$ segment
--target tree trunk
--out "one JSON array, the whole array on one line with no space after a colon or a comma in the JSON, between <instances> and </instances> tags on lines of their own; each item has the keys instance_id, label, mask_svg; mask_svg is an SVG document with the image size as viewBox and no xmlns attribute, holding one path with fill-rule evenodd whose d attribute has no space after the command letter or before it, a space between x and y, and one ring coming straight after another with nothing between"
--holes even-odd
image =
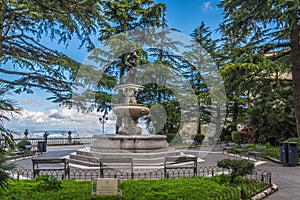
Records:
<instances>
[{"instance_id":1,"label":"tree trunk","mask_svg":"<svg viewBox=\"0 0 300 200\"><path fill-rule=\"evenodd\" d=\"M125 80L124 74L125 76L126 60L126 54L125 54L123 55L122 55L121 59L120 74L120 78L119 76L120 80L119 82L120 86L122 84L124 84ZM118 131L119 129L122 125L122 117L117 116L116 125L115 133L118 134Z\"/></svg>"},{"instance_id":2,"label":"tree trunk","mask_svg":"<svg viewBox=\"0 0 300 200\"><path fill-rule=\"evenodd\" d=\"M300 27L297 23L297 21L296 20L292 26L291 35L290 33L291 45L291 58L292 68L293 88L294 105L296 121L297 134L300 139L300 54L299 35Z\"/></svg>"},{"instance_id":3,"label":"tree trunk","mask_svg":"<svg viewBox=\"0 0 300 200\"><path fill-rule=\"evenodd\" d=\"M201 129L201 118L199 115L197 125L197 134L202 134Z\"/></svg>"}]
</instances>

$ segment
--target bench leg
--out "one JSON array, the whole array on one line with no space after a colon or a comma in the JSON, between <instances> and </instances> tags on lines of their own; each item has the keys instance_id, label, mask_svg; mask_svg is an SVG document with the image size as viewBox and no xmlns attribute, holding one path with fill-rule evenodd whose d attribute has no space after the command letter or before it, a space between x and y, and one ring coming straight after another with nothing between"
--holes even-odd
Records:
<instances>
[{"instance_id":1,"label":"bench leg","mask_svg":"<svg viewBox=\"0 0 300 200\"><path fill-rule=\"evenodd\" d=\"M38 170L34 170L33 173L33 178L36 178L34 177L39 176L39 171Z\"/></svg>"}]
</instances>

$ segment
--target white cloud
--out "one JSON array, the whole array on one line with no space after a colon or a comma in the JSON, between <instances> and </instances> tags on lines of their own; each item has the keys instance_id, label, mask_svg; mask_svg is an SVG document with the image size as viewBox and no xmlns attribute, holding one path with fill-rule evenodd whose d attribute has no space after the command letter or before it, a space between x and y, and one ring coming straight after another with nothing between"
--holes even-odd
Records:
<instances>
[{"instance_id":1,"label":"white cloud","mask_svg":"<svg viewBox=\"0 0 300 200\"><path fill-rule=\"evenodd\" d=\"M208 2L204 2L202 8L202 10L206 12L206 11L210 11L214 9L212 5L212 2L210 1L206 1Z\"/></svg>"},{"instance_id":2,"label":"white cloud","mask_svg":"<svg viewBox=\"0 0 300 200\"><path fill-rule=\"evenodd\" d=\"M88 131L95 130L100 130L99 118L102 114L95 111L91 112L78 112L77 109L69 109L65 107L59 107L56 109L52 109L48 111L40 112L42 111L36 111L22 110L21 115L14 115L12 119L7 123L7 127L13 130L20 131L24 131L24 129L45 131L52 130L62 130L66 131L70 129L73 130L84 130ZM115 124L115 120L113 114L109 112L107 124Z\"/></svg>"},{"instance_id":3,"label":"white cloud","mask_svg":"<svg viewBox=\"0 0 300 200\"><path fill-rule=\"evenodd\" d=\"M50 110L40 111L31 111L24 109L20 115L15 115L5 126L11 130L15 131L18 137L22 137L25 129L28 129L30 133L29 136L32 137L37 137L42 136L44 131L47 131L53 134L57 132L65 134L70 130L73 132L75 132L81 136L91 136L91 134L102 134L102 126L103 124L99 122L99 117L103 117L101 113L95 111L91 112L78 112L77 109L69 109L65 107L59 107ZM115 132L116 117L111 111L107 116L108 118L104 125L104 129L106 133L114 134ZM138 125L143 128L143 133L148 133L145 129L145 124L141 121Z\"/></svg>"}]
</instances>

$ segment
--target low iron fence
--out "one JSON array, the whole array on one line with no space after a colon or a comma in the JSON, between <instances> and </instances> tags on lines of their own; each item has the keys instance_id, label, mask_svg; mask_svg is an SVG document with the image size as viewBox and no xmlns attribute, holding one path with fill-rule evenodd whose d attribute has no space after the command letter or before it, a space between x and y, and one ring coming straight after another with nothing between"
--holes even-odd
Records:
<instances>
[{"instance_id":1,"label":"low iron fence","mask_svg":"<svg viewBox=\"0 0 300 200\"><path fill-rule=\"evenodd\" d=\"M272 185L272 181L271 172L266 171L261 169L257 169L252 173L246 176L248 183L244 185L225 190L227 192L212 194L210 200L243 200L250 199L255 193L259 192ZM104 178L108 178L129 179L133 178L136 179L157 179L166 177L173 178L190 177L194 177L194 171L191 169L183 169L179 168L171 169L167 170L168 175L166 176L164 168L159 168L157 169L134 169L133 175L132 177L131 170L120 170L118 169L104 170ZM70 179L81 180L92 180L92 178L98 178L103 177L100 173L100 169L79 169L71 168L70 173ZM210 166L204 167L202 166L197 168L197 176L200 177L214 176L220 174L227 174L231 172L228 170L214 166ZM11 175L15 180L29 179L33 179L33 170L29 169L16 169L11 171ZM51 175L55 177L60 180L65 178L62 171L49 170L41 172L41 174L46 174Z\"/></svg>"},{"instance_id":2,"label":"low iron fence","mask_svg":"<svg viewBox=\"0 0 300 200\"><path fill-rule=\"evenodd\" d=\"M168 176L164 175L164 168L142 169L134 169L133 176L134 179L155 179L167 177L171 178L194 177L194 171L191 169L185 169L177 168L165 170ZM96 178L100 178L100 169L84 169L70 168L70 179L81 180L91 180L92 177ZM202 166L197 168L197 177L214 176L220 174L227 174L231 172L228 170L214 166ZM257 169L253 173L246 176L249 180L255 180L271 185L271 172L265 171L266 170ZM126 169L113 169L109 170L104 170L104 178L112 178L127 179L131 179L131 171ZM24 179L33 179L33 169L16 169L11 171L12 178L19 180ZM60 179L63 177L63 172L52 170L40 172L43 174L48 174Z\"/></svg>"},{"instance_id":3,"label":"low iron fence","mask_svg":"<svg viewBox=\"0 0 300 200\"><path fill-rule=\"evenodd\" d=\"M70 179L81 180L92 180L92 178L98 178L102 177L107 178L130 179L132 178L137 179L157 179L167 177L171 178L192 177L195 175L193 169L170 169L166 171L162 168L156 169L134 169L133 175L131 174L131 170L120 170L118 169L104 170L104 176L101 174L99 169L79 169L71 168L70 173ZM272 186L272 181L271 172L266 171L261 169L257 169L252 173L246 176L248 182L244 185L242 185L228 189L225 192L213 194L211 195L210 200L244 200L251 199L251 195L252 196L268 187ZM220 174L227 174L231 172L228 170L214 166L202 167L202 166L197 168L197 176L200 177L214 176ZM33 179L33 170L29 169L16 169L11 172L11 176L15 179L19 180L26 179ZM46 174L51 175L55 177L60 180L65 178L62 171L49 170L41 172L41 174ZM164 174L165 172L169 175Z\"/></svg>"},{"instance_id":4,"label":"low iron fence","mask_svg":"<svg viewBox=\"0 0 300 200\"><path fill-rule=\"evenodd\" d=\"M271 186L272 184L271 172L270 172L263 170L259 169L252 173L253 174L249 174L245 177L247 177L247 184L241 185L239 187L235 187L228 189L224 192L211 195L211 196L210 200L246 200L250 199L256 194Z\"/></svg>"}]
</instances>

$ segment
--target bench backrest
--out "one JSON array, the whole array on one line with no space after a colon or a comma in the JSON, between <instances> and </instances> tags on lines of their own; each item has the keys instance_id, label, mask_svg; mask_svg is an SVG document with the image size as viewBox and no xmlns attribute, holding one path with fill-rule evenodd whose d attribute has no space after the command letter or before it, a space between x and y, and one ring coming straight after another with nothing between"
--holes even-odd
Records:
<instances>
[{"instance_id":1,"label":"bench backrest","mask_svg":"<svg viewBox=\"0 0 300 200\"><path fill-rule=\"evenodd\" d=\"M121 165L126 164L133 165L133 159L131 158L101 158L99 159L100 165L109 164L115 164L113 165L119 164L123 164Z\"/></svg>"},{"instance_id":2,"label":"bench backrest","mask_svg":"<svg viewBox=\"0 0 300 200\"><path fill-rule=\"evenodd\" d=\"M35 164L41 164L45 163L43 164L59 163L68 163L68 160L66 159L32 159L32 162Z\"/></svg>"},{"instance_id":3,"label":"bench backrest","mask_svg":"<svg viewBox=\"0 0 300 200\"><path fill-rule=\"evenodd\" d=\"M124 169L130 169L131 178L133 179L134 175L133 170L133 158L101 158L99 159L100 165L100 177L103 178L104 176L104 169L109 169L107 170L115 169L119 169L117 170ZM110 167L107 167L108 166Z\"/></svg>"},{"instance_id":4,"label":"bench backrest","mask_svg":"<svg viewBox=\"0 0 300 200\"><path fill-rule=\"evenodd\" d=\"M197 163L197 157L193 157L181 156L172 156L170 157L165 157L165 167L168 164L174 164L178 163L191 162Z\"/></svg>"},{"instance_id":5,"label":"bench backrest","mask_svg":"<svg viewBox=\"0 0 300 200\"><path fill-rule=\"evenodd\" d=\"M242 144L240 145L243 149L244 148L248 147L248 144Z\"/></svg>"},{"instance_id":6,"label":"bench backrest","mask_svg":"<svg viewBox=\"0 0 300 200\"><path fill-rule=\"evenodd\" d=\"M261 150L267 149L266 148L266 146L258 145L257 144L255 148Z\"/></svg>"}]
</instances>

